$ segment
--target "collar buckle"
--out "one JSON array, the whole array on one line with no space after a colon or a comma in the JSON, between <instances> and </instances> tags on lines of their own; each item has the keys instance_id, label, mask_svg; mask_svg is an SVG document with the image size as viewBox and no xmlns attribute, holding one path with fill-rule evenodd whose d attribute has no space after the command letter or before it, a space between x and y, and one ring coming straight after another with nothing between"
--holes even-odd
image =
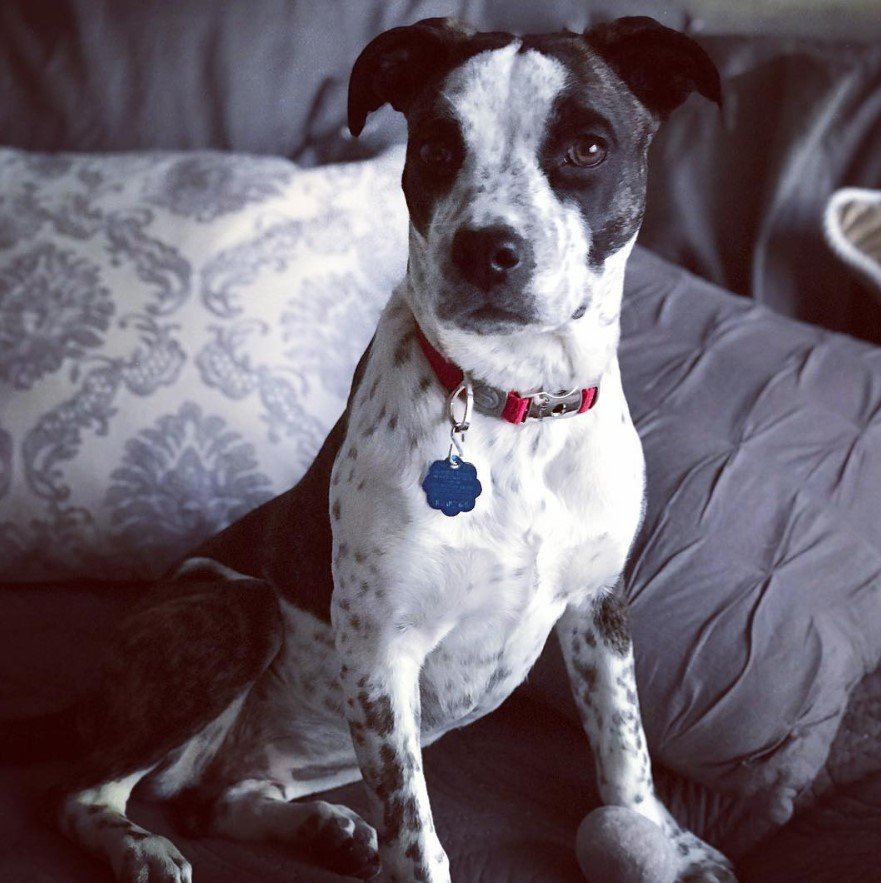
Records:
<instances>
[{"instance_id":1,"label":"collar buckle","mask_svg":"<svg viewBox=\"0 0 881 883\"><path fill-rule=\"evenodd\" d=\"M583 392L579 387L567 392L561 392L554 394L543 391L538 392L526 397L529 401L529 406L525 419L543 420L547 418L557 419L575 416L582 410Z\"/></svg>"}]
</instances>

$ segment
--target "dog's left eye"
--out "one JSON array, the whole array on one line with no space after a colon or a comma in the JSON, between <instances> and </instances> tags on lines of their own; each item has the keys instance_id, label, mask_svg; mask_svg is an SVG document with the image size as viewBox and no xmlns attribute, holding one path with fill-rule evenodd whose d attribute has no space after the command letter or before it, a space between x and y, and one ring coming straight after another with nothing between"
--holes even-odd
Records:
<instances>
[{"instance_id":1,"label":"dog's left eye","mask_svg":"<svg viewBox=\"0 0 881 883\"><path fill-rule=\"evenodd\" d=\"M564 160L564 164L584 168L591 168L597 166L603 162L607 155L607 145L603 139L595 135L584 135L575 140L567 149Z\"/></svg>"},{"instance_id":2,"label":"dog's left eye","mask_svg":"<svg viewBox=\"0 0 881 883\"><path fill-rule=\"evenodd\" d=\"M438 141L427 141L422 144L419 151L420 158L424 163L434 166L443 166L449 164L452 159L452 151L445 143Z\"/></svg>"}]
</instances>

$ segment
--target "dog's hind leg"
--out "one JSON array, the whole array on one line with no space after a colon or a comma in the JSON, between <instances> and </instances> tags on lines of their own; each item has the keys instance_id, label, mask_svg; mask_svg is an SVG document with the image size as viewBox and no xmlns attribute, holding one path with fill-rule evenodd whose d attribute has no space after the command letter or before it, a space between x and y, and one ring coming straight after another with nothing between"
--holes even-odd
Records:
<instances>
[{"instance_id":1,"label":"dog's hind leg","mask_svg":"<svg viewBox=\"0 0 881 883\"><path fill-rule=\"evenodd\" d=\"M205 818L199 821L204 832L246 841L272 842L289 847L298 857L339 874L368 880L378 873L380 864L376 831L357 814L347 807L318 800L288 802L280 786L265 781L247 780L228 788L220 795L212 799Z\"/></svg>"},{"instance_id":2,"label":"dog's hind leg","mask_svg":"<svg viewBox=\"0 0 881 883\"><path fill-rule=\"evenodd\" d=\"M125 815L126 804L135 785L149 770L145 769L117 779L106 781L99 785L76 791L62 799L59 811L60 828L66 835L95 856L109 861L117 880L126 883L190 883L192 877L191 866L168 838L152 834L129 820Z\"/></svg>"},{"instance_id":3,"label":"dog's hind leg","mask_svg":"<svg viewBox=\"0 0 881 883\"><path fill-rule=\"evenodd\" d=\"M142 607L124 619L112 640L99 691L86 708L83 726L89 751L57 805L61 832L111 865L119 883L189 883L191 872L184 858L170 842L131 823L125 815L129 795L139 780L158 767L181 772L181 781L163 786L167 791L188 786L209 761L250 688L278 652L283 635L276 598L269 585L250 579L214 581L188 581L161 587L162 598Z\"/></svg>"}]
</instances>

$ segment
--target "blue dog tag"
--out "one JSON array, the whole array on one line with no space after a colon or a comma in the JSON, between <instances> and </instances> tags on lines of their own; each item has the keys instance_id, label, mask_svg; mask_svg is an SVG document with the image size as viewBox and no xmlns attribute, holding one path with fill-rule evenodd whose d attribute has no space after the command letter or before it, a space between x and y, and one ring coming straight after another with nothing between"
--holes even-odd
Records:
<instances>
[{"instance_id":1,"label":"blue dog tag","mask_svg":"<svg viewBox=\"0 0 881 883\"><path fill-rule=\"evenodd\" d=\"M426 495L429 506L451 517L463 512L471 511L475 507L476 499L482 491L475 466L452 453L447 459L435 461L431 464L422 485Z\"/></svg>"}]
</instances>

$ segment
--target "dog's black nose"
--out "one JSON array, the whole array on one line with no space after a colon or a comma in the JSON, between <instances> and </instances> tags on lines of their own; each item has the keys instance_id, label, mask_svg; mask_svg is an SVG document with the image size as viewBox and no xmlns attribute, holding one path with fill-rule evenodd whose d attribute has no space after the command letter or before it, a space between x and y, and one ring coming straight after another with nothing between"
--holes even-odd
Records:
<instances>
[{"instance_id":1,"label":"dog's black nose","mask_svg":"<svg viewBox=\"0 0 881 883\"><path fill-rule=\"evenodd\" d=\"M527 242L511 228L499 225L480 228L460 228L454 236L451 251L452 263L466 280L484 291L488 291L493 287L509 281L526 262L528 251Z\"/></svg>"}]
</instances>

